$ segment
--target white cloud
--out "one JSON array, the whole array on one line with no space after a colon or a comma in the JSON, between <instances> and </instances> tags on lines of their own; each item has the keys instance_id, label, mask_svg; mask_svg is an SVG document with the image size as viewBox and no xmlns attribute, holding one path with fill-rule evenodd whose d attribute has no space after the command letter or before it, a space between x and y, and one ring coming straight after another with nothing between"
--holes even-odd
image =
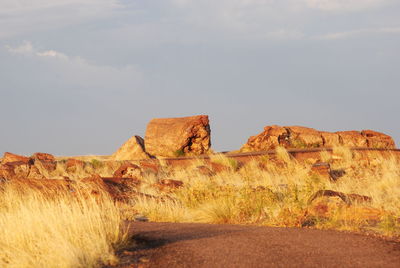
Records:
<instances>
[{"instance_id":1,"label":"white cloud","mask_svg":"<svg viewBox=\"0 0 400 268\"><path fill-rule=\"evenodd\" d=\"M110 15L117 9L122 8L118 0L0 0L0 25L2 25L0 31L0 39L5 39L22 34L45 30L49 29L53 29L73 24L77 24L87 20L105 17Z\"/></svg>"},{"instance_id":2,"label":"white cloud","mask_svg":"<svg viewBox=\"0 0 400 268\"><path fill-rule=\"evenodd\" d=\"M52 50L46 50L48 51L38 52L36 54L37 56L44 57L52 57L61 59L66 60L70 59L69 58L69 57L62 53Z\"/></svg>"},{"instance_id":3,"label":"white cloud","mask_svg":"<svg viewBox=\"0 0 400 268\"><path fill-rule=\"evenodd\" d=\"M141 82L143 75L134 65L127 65L123 67L118 67L106 65L101 65L95 64L82 57L71 57L63 53L53 50L47 50L39 51L28 41L24 41L22 45L16 47L6 46L7 51L11 54L17 55L18 54L22 56L41 63L41 65L46 69L46 73L53 73L55 77L59 77L60 81L79 87L98 89L110 89L133 88Z\"/></svg>"},{"instance_id":4,"label":"white cloud","mask_svg":"<svg viewBox=\"0 0 400 268\"><path fill-rule=\"evenodd\" d=\"M16 47L6 46L6 49L10 52L14 54L29 54L33 53L33 48L32 43L28 41L24 41L21 45Z\"/></svg>"},{"instance_id":5,"label":"white cloud","mask_svg":"<svg viewBox=\"0 0 400 268\"><path fill-rule=\"evenodd\" d=\"M400 27L388 27L384 28L378 28L362 29L350 31L339 32L331 33L323 35L317 37L317 39L332 40L340 39L344 39L353 37L368 34L400 34Z\"/></svg>"},{"instance_id":6,"label":"white cloud","mask_svg":"<svg viewBox=\"0 0 400 268\"><path fill-rule=\"evenodd\" d=\"M346 11L356 11L379 7L384 6L394 1L392 0L305 0L306 4L311 8L318 9L326 11L339 11L337 12Z\"/></svg>"}]
</instances>

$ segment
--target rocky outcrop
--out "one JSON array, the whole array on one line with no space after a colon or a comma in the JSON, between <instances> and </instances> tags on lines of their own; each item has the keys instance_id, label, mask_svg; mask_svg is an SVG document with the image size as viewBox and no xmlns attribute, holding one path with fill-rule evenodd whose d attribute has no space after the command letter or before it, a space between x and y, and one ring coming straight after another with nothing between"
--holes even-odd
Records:
<instances>
[{"instance_id":1,"label":"rocky outcrop","mask_svg":"<svg viewBox=\"0 0 400 268\"><path fill-rule=\"evenodd\" d=\"M357 147L368 148L378 148L391 149L395 148L395 144L392 138L385 134L371 130L355 131L342 131L333 133L329 132L319 131L311 128L296 126L280 126L274 125L264 127L264 131L258 135L250 137L245 145L241 149L242 152L272 150L279 146L287 148L329 148L337 146Z\"/></svg>"},{"instance_id":2,"label":"rocky outcrop","mask_svg":"<svg viewBox=\"0 0 400 268\"><path fill-rule=\"evenodd\" d=\"M28 157L23 156L15 154L9 152L5 152L3 156L2 164L4 164L14 162L23 162L27 164L30 160L30 158Z\"/></svg>"},{"instance_id":3,"label":"rocky outcrop","mask_svg":"<svg viewBox=\"0 0 400 268\"><path fill-rule=\"evenodd\" d=\"M393 139L389 136L385 134L371 130L364 130L360 133L367 139L367 143L369 148L396 148L395 143Z\"/></svg>"},{"instance_id":4,"label":"rocky outcrop","mask_svg":"<svg viewBox=\"0 0 400 268\"><path fill-rule=\"evenodd\" d=\"M54 162L56 161L54 156L50 154L46 153L41 153L37 152L39 153L34 153L31 157L31 159L35 160L44 161L49 161Z\"/></svg>"},{"instance_id":5,"label":"rocky outcrop","mask_svg":"<svg viewBox=\"0 0 400 268\"><path fill-rule=\"evenodd\" d=\"M131 160L146 159L150 158L150 155L145 152L144 141L140 136L133 136L120 147L111 157L112 160L118 160L116 161L127 160Z\"/></svg>"},{"instance_id":6,"label":"rocky outcrop","mask_svg":"<svg viewBox=\"0 0 400 268\"><path fill-rule=\"evenodd\" d=\"M145 142L145 146L146 152L154 156L169 157L176 157L186 155L198 155L208 153L211 145L210 136L210 129L208 116L204 115L195 116L178 118L159 118L151 120L146 129Z\"/></svg>"}]
</instances>

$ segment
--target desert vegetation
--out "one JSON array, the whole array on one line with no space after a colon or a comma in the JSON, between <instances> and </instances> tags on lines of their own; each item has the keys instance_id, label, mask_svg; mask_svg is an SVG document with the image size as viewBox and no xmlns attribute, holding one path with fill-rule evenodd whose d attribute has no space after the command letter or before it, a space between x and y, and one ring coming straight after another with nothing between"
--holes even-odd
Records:
<instances>
[{"instance_id":1,"label":"desert vegetation","mask_svg":"<svg viewBox=\"0 0 400 268\"><path fill-rule=\"evenodd\" d=\"M166 193L151 187L157 180L155 176L144 177L140 190L149 194L159 196L167 195L171 197L160 202L156 199L139 198L131 203L134 209L147 216L151 221L193 222L244 224L252 224L272 226L306 227L364 232L396 237L400 235L400 174L399 161L394 155L386 157L372 152L366 157L344 147L334 149L334 153L322 152L320 158L334 170L341 170L342 176L335 181L326 174L312 170L313 158L303 162L297 161L282 148L277 149L276 159L272 160L267 156L259 158L242 165L238 162L222 155L213 157L211 161L219 166L219 172L213 172L211 167L211 175L199 171L198 166L208 166L199 159L191 167L171 169L167 164L163 166L165 179L178 180L183 182L183 186ZM330 190L338 195L312 195L325 190Z\"/></svg>"},{"instance_id":2,"label":"desert vegetation","mask_svg":"<svg viewBox=\"0 0 400 268\"><path fill-rule=\"evenodd\" d=\"M154 159L135 161L115 161L107 157L53 158L45 154L36 154L30 158L7 154L1 166L0 225L0 264L5 267L96 267L106 265L117 265L119 254L128 247L129 241L125 220L147 220L157 222L188 222L242 224L342 230L364 233L400 239L400 163L398 152L360 151L338 146L331 150L321 150L303 158L295 157L283 147L277 147L274 153L246 157L246 161L227 154L214 154L204 157L186 159Z\"/></svg>"},{"instance_id":3,"label":"desert vegetation","mask_svg":"<svg viewBox=\"0 0 400 268\"><path fill-rule=\"evenodd\" d=\"M59 188L55 191L32 187L28 184L15 182L11 184L6 183L2 186L0 198L0 267L97 267L103 265L110 265L118 263L115 251L127 244L127 237L123 227L121 213L109 196L105 194L94 196L84 190L74 191Z\"/></svg>"}]
</instances>

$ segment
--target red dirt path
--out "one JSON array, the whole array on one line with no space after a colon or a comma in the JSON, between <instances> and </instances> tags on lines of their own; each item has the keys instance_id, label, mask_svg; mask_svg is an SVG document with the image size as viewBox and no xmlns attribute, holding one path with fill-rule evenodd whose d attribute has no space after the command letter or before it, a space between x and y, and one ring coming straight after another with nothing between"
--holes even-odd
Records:
<instances>
[{"instance_id":1,"label":"red dirt path","mask_svg":"<svg viewBox=\"0 0 400 268\"><path fill-rule=\"evenodd\" d=\"M122 259L122 263L134 263L138 264L129 267L400 267L400 243L387 241L377 238L343 232L293 228L282 228L230 225L190 224L164 223L132 223L131 230L139 246Z\"/></svg>"}]
</instances>

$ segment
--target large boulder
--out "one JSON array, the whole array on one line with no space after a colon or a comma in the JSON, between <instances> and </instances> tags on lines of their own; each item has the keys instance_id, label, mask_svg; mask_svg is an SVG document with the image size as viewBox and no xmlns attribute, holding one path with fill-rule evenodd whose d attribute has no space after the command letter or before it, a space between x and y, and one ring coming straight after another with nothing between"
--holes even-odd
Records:
<instances>
[{"instance_id":1,"label":"large boulder","mask_svg":"<svg viewBox=\"0 0 400 268\"><path fill-rule=\"evenodd\" d=\"M257 135L249 138L247 142L241 149L242 152L253 151L274 150L276 147L281 146L289 149L292 148L331 148L337 146L341 146L365 148L380 148L391 149L395 148L395 144L392 138L385 134L370 130L356 131L342 131L333 133L329 132L319 131L311 128L296 126L280 126L275 125L264 127L264 131Z\"/></svg>"},{"instance_id":2,"label":"large boulder","mask_svg":"<svg viewBox=\"0 0 400 268\"><path fill-rule=\"evenodd\" d=\"M257 135L249 138L247 143L242 147L241 151L262 151L267 150L274 149L279 146L288 143L289 133L286 128L276 125L268 126L264 127L264 131Z\"/></svg>"},{"instance_id":3,"label":"large boulder","mask_svg":"<svg viewBox=\"0 0 400 268\"><path fill-rule=\"evenodd\" d=\"M198 155L208 153L211 145L210 136L210 129L208 116L204 115L178 118L159 118L151 120L147 127L145 137L145 146L146 152L154 156L169 157L175 157L185 155Z\"/></svg>"},{"instance_id":4,"label":"large boulder","mask_svg":"<svg viewBox=\"0 0 400 268\"><path fill-rule=\"evenodd\" d=\"M144 140L139 136L133 136L120 147L111 157L112 160L122 161L123 160L129 160L146 159L150 158L149 154L145 153Z\"/></svg>"}]
</instances>

